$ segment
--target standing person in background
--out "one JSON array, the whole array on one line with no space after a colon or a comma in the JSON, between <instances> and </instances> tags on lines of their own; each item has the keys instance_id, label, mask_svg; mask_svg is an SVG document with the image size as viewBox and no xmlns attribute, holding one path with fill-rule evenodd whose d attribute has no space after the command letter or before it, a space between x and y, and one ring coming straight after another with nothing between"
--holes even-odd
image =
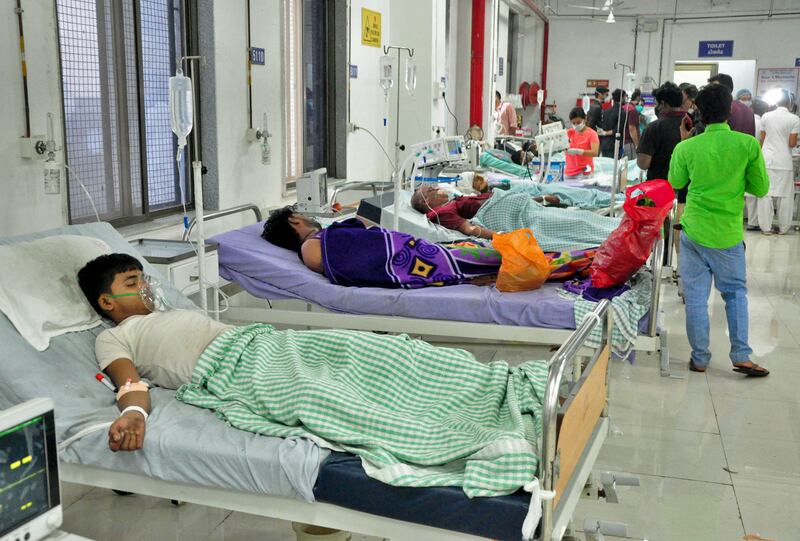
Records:
<instances>
[{"instance_id":1,"label":"standing person in background","mask_svg":"<svg viewBox=\"0 0 800 541\"><path fill-rule=\"evenodd\" d=\"M787 110L792 100L788 91L782 89L782 95L775 110L767 113L762 118L761 133L764 159L770 182L769 192L758 200L758 223L764 235L772 234L773 212L773 202L777 207L778 220L777 233L784 234L790 230L794 203L794 185L791 149L797 145L800 128L800 118Z\"/></svg>"},{"instance_id":2,"label":"standing person in background","mask_svg":"<svg viewBox=\"0 0 800 541\"><path fill-rule=\"evenodd\" d=\"M565 177L575 177L593 173L594 169L593 157L599 156L599 139L597 133L591 128L586 125L586 114L581 107L574 107L569 114L571 128L566 131L571 146L566 153L566 160Z\"/></svg>"},{"instance_id":3,"label":"standing person in background","mask_svg":"<svg viewBox=\"0 0 800 541\"><path fill-rule=\"evenodd\" d=\"M600 126L602 115L602 105L606 100L608 96L609 90L607 87L600 86L595 88L595 97L591 102L586 121L587 126L593 130L597 131Z\"/></svg>"},{"instance_id":4,"label":"standing person in background","mask_svg":"<svg viewBox=\"0 0 800 541\"><path fill-rule=\"evenodd\" d=\"M627 95L622 89L615 89L612 94L612 106L602 111L602 118L600 128L596 130L600 138L600 149L603 157L614 157L615 137L616 130L619 128L623 135L621 143L624 146L629 136L627 126L625 123L624 118L620 119L620 115L624 115L625 112L621 106Z\"/></svg>"},{"instance_id":5,"label":"standing person in background","mask_svg":"<svg viewBox=\"0 0 800 541\"><path fill-rule=\"evenodd\" d=\"M769 105L760 98L755 98L752 103L752 109L754 114L756 134L759 143L763 144L762 127L762 116L769 111ZM745 194L747 229L749 231L754 231L759 229L758 222L758 210L757 199L749 194Z\"/></svg>"},{"instance_id":6,"label":"standing person in background","mask_svg":"<svg viewBox=\"0 0 800 541\"><path fill-rule=\"evenodd\" d=\"M694 125L694 134L697 135L701 134L704 130L704 126L695 105L694 101L699 91L697 87L690 83L681 83L679 87L682 93L683 98L683 102L681 106L682 110L686 111L689 116L692 120Z\"/></svg>"},{"instance_id":7,"label":"standing person in background","mask_svg":"<svg viewBox=\"0 0 800 541\"><path fill-rule=\"evenodd\" d=\"M623 146L624 154L628 159L632 160L636 159L636 150L639 144L640 138L640 132L639 128L640 120L640 115L636 105L641 99L641 93L637 88L633 93L629 102L623 105L623 111L625 115L624 121L626 125L624 129L625 137L625 142Z\"/></svg>"},{"instance_id":8,"label":"standing person in background","mask_svg":"<svg viewBox=\"0 0 800 541\"><path fill-rule=\"evenodd\" d=\"M647 171L647 180L660 179L666 179L668 175L673 151L681 140L680 126L685 118L689 118L688 113L681 108L684 103L684 96L680 88L668 80L654 91L659 113L659 118L647 126L638 148L637 165L642 169ZM680 246L679 239L680 227L680 222L685 206L688 189L688 185L675 190L678 204L674 227L676 231L673 241L675 252L679 254ZM678 273L674 273L676 279Z\"/></svg>"},{"instance_id":9,"label":"standing person in background","mask_svg":"<svg viewBox=\"0 0 800 541\"><path fill-rule=\"evenodd\" d=\"M515 135L517 126L517 117L516 112L512 104L508 102L501 102L502 98L500 92L496 90L495 97L495 129L497 135Z\"/></svg>"},{"instance_id":10,"label":"standing person in background","mask_svg":"<svg viewBox=\"0 0 800 541\"><path fill-rule=\"evenodd\" d=\"M736 94L736 100L741 103L748 108L752 108L753 99L751 91L748 89L740 89Z\"/></svg>"},{"instance_id":11,"label":"standing person in background","mask_svg":"<svg viewBox=\"0 0 800 541\"><path fill-rule=\"evenodd\" d=\"M643 113L644 109L644 105L640 89L637 88L633 93L630 100L631 105L633 105L639 117L639 140L645 129L647 124L645 116Z\"/></svg>"},{"instance_id":12,"label":"standing person in background","mask_svg":"<svg viewBox=\"0 0 800 541\"><path fill-rule=\"evenodd\" d=\"M680 270L683 278L687 334L691 347L689 370L697 372L705 372L711 359L708 302L712 281L724 299L731 348L730 357L735 372L756 377L768 376L769 371L751 361L752 350L748 344L749 322L746 279L746 264L743 238L742 217L745 191L760 197L768 193L769 183L760 147L755 139L733 131L726 122L731 114L732 95L724 85L709 85L699 92L695 100L707 129L702 136L689 139L690 131L685 119L681 125L681 142L674 149L669 171L669 181L675 189L683 188L691 177L685 212L682 220Z\"/></svg>"},{"instance_id":13,"label":"standing person in background","mask_svg":"<svg viewBox=\"0 0 800 541\"><path fill-rule=\"evenodd\" d=\"M755 137L755 121L753 111L739 100L733 100L731 108L731 114L728 123L732 130L747 134ZM733 94L734 84L731 75L720 73L708 79L708 83L721 85L729 90Z\"/></svg>"}]
</instances>

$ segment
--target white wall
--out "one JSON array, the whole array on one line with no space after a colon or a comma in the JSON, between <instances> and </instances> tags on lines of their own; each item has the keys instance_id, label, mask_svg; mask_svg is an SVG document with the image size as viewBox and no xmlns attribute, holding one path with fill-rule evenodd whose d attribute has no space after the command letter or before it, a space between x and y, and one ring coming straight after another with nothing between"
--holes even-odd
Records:
<instances>
[{"instance_id":1,"label":"white wall","mask_svg":"<svg viewBox=\"0 0 800 541\"><path fill-rule=\"evenodd\" d=\"M265 48L266 66L253 66L253 115L255 127L261 127L263 112L267 112L272 148L271 165L262 165L260 143L248 143L245 137L248 126L247 66L246 15L246 4L244 0L214 2L214 55L216 107L217 160L219 181L219 207L224 208L251 202L262 208L279 204L281 199L281 181L284 174L282 57L282 3L278 0L251 0L251 41L253 46Z\"/></svg>"},{"instance_id":2,"label":"white wall","mask_svg":"<svg viewBox=\"0 0 800 541\"><path fill-rule=\"evenodd\" d=\"M350 63L358 66L358 79L350 79L350 122L370 129L394 161L395 155L397 104L397 93L400 92L400 128L399 141L406 146L435 137L435 126L445 126L446 112L442 99L434 99L433 81L446 74L445 27L445 0L352 0L350 19ZM363 7L382 13L382 44L414 48L414 60L417 65L417 86L412 96L405 90L404 81L407 53L403 52L398 66L396 82L386 101L379 83L379 60L383 53L383 49L361 45L361 11ZM348 155L347 172L348 180L389 180L392 169L376 142L366 133L360 130L348 135L347 150ZM400 163L404 158L407 152L400 152ZM396 59L397 51L389 51Z\"/></svg>"},{"instance_id":3,"label":"white wall","mask_svg":"<svg viewBox=\"0 0 800 541\"><path fill-rule=\"evenodd\" d=\"M0 186L0 236L22 234L60 226L67 222L66 187L62 182L61 195L48 195L44 193L42 161L23 160L19 156L19 139L25 134L24 105L17 23L12 2L5 2L2 7L3 15L0 19L0 127L0 159L3 169ZM59 83L58 52L55 29L55 10L53 2L26 0L22 2L28 73L28 86L32 133L36 135L46 134L46 113L54 113L56 138L59 147L63 146L62 133L62 109ZM63 154L59 151L58 159L63 161Z\"/></svg>"},{"instance_id":4,"label":"white wall","mask_svg":"<svg viewBox=\"0 0 800 541\"><path fill-rule=\"evenodd\" d=\"M379 87L379 60L383 53L382 48L361 45L361 9L365 8L382 13L382 45L391 45L390 26L390 0L352 0L350 4L350 63L358 67L358 77L350 80L349 118L351 122L369 129L381 143L393 159L394 149L389 146L389 129L388 124L389 102L384 100L383 90ZM347 180L385 180L390 177L391 167L375 141L365 132L348 133L347 150ZM386 118L387 125L383 125Z\"/></svg>"},{"instance_id":5,"label":"white wall","mask_svg":"<svg viewBox=\"0 0 800 541\"><path fill-rule=\"evenodd\" d=\"M756 20L711 20L666 22L663 50L661 46L661 29L664 19L659 18L659 31L652 33L639 33L636 57L637 84L641 83L645 75L650 75L657 83L672 78L675 61L705 60L698 58L699 40L734 40L734 55L730 60L756 60L756 68L792 67L799 52L787 44L798 43L799 18L779 18ZM634 20L619 18L615 24L582 20L551 18L548 84L551 96L557 101L562 116L570 108L580 92L585 91L585 79L610 79L612 89L621 85L622 70L612 67L615 61L633 65L634 35ZM746 74L737 74L741 81L735 81L737 88L747 86ZM592 36L588 41L576 36Z\"/></svg>"}]
</instances>

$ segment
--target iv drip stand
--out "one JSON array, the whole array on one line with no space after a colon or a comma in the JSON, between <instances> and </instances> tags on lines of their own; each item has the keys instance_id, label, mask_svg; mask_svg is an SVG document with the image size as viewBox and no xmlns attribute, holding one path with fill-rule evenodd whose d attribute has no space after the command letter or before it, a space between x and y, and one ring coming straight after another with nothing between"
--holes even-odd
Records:
<instances>
[{"instance_id":1,"label":"iv drip stand","mask_svg":"<svg viewBox=\"0 0 800 541\"><path fill-rule=\"evenodd\" d=\"M628 64L614 62L614 70L621 66L622 72L620 91L621 89L619 108L619 112L615 134L614 157L611 192L611 199L609 212L609 216L614 217L616 214L615 208L616 196L620 188L619 161L619 157L622 138L620 123L622 119L623 107L626 102L625 88L625 67L630 73L632 69ZM625 129L628 130L627 121L627 110L625 110Z\"/></svg>"},{"instance_id":2,"label":"iv drip stand","mask_svg":"<svg viewBox=\"0 0 800 541\"><path fill-rule=\"evenodd\" d=\"M202 167L202 162L199 158L199 137L197 119L197 110L196 103L193 103L192 158L192 167L193 187L195 202L195 214L197 237L198 276L201 307L205 314L208 309L208 304L204 265L205 261L204 207L203 200ZM194 93L197 88L196 72L198 61L204 58L200 56L182 56L179 61L179 65L186 61L187 66L193 89L192 96L194 100Z\"/></svg>"},{"instance_id":3,"label":"iv drip stand","mask_svg":"<svg viewBox=\"0 0 800 541\"><path fill-rule=\"evenodd\" d=\"M397 90L395 131L396 131L394 160L395 168L393 172L394 182L394 193L393 228L396 232L399 227L399 210L400 200L399 196L402 185L401 172L399 160L400 151L405 149L399 140L400 112L400 63L403 50L408 53L409 58L413 58L415 49L406 47L388 45L390 46L383 46L383 51L386 56L392 50L397 50Z\"/></svg>"}]
</instances>

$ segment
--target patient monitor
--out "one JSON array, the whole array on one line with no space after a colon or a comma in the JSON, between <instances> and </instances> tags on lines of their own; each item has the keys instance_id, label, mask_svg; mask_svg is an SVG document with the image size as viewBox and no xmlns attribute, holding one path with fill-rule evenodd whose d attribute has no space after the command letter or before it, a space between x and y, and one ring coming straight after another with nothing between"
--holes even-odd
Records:
<instances>
[{"instance_id":1,"label":"patient monitor","mask_svg":"<svg viewBox=\"0 0 800 541\"><path fill-rule=\"evenodd\" d=\"M308 173L296 181L297 211L301 213L313 215L321 215L330 212L328 197L327 176L327 168L321 168Z\"/></svg>"},{"instance_id":2,"label":"patient monitor","mask_svg":"<svg viewBox=\"0 0 800 541\"><path fill-rule=\"evenodd\" d=\"M53 405L52 400L38 398L0 412L0 541L15 541L20 540L37 541L45 538L56 530L62 523L62 513Z\"/></svg>"}]
</instances>

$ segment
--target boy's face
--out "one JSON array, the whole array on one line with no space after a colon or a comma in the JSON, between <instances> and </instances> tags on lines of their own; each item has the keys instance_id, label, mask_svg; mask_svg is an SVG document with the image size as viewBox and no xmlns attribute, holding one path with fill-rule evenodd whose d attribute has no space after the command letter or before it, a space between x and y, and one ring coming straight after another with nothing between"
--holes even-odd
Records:
<instances>
[{"instance_id":1,"label":"boy's face","mask_svg":"<svg viewBox=\"0 0 800 541\"><path fill-rule=\"evenodd\" d=\"M139 291L142 281L142 271L136 269L116 274L110 288L110 293L102 293L99 299L99 305L114 322L119 323L128 317L134 315L146 315L150 313L140 296Z\"/></svg>"}]
</instances>

